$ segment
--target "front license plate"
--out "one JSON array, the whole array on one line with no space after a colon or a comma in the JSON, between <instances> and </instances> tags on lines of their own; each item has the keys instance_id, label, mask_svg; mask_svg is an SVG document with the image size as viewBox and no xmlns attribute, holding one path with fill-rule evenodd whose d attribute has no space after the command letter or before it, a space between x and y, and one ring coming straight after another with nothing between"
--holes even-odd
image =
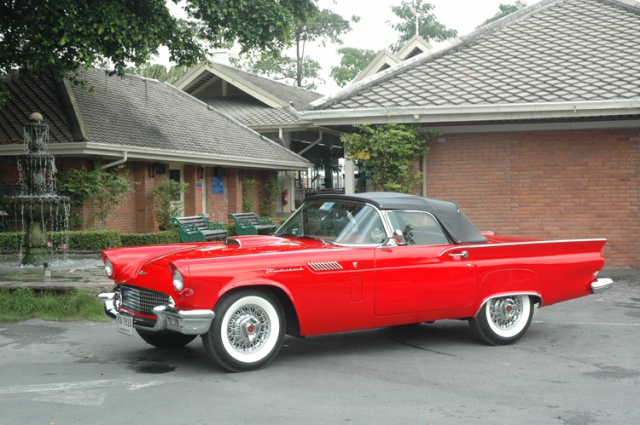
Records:
<instances>
[{"instance_id":1,"label":"front license plate","mask_svg":"<svg viewBox=\"0 0 640 425\"><path fill-rule=\"evenodd\" d=\"M131 336L133 336L133 318L129 316L126 316L118 314L116 318L117 328L118 332Z\"/></svg>"}]
</instances>

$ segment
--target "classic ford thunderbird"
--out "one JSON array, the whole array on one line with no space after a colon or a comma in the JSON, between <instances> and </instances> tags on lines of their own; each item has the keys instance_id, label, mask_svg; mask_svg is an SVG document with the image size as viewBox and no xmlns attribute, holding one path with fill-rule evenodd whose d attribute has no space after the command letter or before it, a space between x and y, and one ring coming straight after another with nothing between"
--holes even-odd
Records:
<instances>
[{"instance_id":1,"label":"classic ford thunderbird","mask_svg":"<svg viewBox=\"0 0 640 425\"><path fill-rule=\"evenodd\" d=\"M231 371L247 371L264 367L279 353L285 334L298 337L449 319L467 319L475 335L486 344L497 345L512 344L524 334L532 320L534 305L544 306L606 290L614 283L609 279L596 277L605 263L601 252L606 239L540 241L528 238L490 235L479 231L453 202L393 193L370 193L354 195L320 195L308 197L300 208L272 235L230 237L225 241L108 249L102 253L107 276L115 281L114 291L100 294L106 313L116 320L118 331L131 336L135 332L155 348L183 347L201 334L206 353L214 362Z\"/></svg>"}]
</instances>

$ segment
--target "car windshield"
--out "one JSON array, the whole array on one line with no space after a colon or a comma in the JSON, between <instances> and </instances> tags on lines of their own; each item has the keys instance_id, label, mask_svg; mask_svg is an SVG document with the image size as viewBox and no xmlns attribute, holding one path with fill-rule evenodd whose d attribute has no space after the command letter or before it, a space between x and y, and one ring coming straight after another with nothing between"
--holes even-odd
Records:
<instances>
[{"instance_id":1,"label":"car windshield","mask_svg":"<svg viewBox=\"0 0 640 425\"><path fill-rule=\"evenodd\" d=\"M307 201L290 217L276 233L276 236L289 236L317 238L327 242L350 244L377 244L382 243L386 236L385 230L377 210L366 204L355 202L333 201Z\"/></svg>"}]
</instances>

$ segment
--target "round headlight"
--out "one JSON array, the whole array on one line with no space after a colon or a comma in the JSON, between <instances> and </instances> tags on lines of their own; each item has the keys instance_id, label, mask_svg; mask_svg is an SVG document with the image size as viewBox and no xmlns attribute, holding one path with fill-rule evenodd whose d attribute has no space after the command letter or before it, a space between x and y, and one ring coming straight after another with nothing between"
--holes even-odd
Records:
<instances>
[{"instance_id":1,"label":"round headlight","mask_svg":"<svg viewBox=\"0 0 640 425\"><path fill-rule=\"evenodd\" d=\"M111 278L113 276L114 270L113 266L109 259L106 259L104 266L105 266L105 270L107 277Z\"/></svg>"},{"instance_id":2,"label":"round headlight","mask_svg":"<svg viewBox=\"0 0 640 425\"><path fill-rule=\"evenodd\" d=\"M173 285L175 289L179 292L183 290L184 284L183 278L179 271L176 269L173 274Z\"/></svg>"}]
</instances>

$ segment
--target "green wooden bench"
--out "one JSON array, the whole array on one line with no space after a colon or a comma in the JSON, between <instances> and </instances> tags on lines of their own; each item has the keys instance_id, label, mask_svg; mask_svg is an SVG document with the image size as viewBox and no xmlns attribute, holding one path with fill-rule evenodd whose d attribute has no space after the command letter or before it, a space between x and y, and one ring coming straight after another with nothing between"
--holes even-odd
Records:
<instances>
[{"instance_id":1,"label":"green wooden bench","mask_svg":"<svg viewBox=\"0 0 640 425\"><path fill-rule=\"evenodd\" d=\"M197 215L199 216L177 217L172 218L171 221L178 225L182 242L200 242L226 238L228 234L226 227L222 223L215 221L210 221L203 215Z\"/></svg>"},{"instance_id":2,"label":"green wooden bench","mask_svg":"<svg viewBox=\"0 0 640 425\"><path fill-rule=\"evenodd\" d=\"M260 234L261 231L265 233L272 233L276 230L277 226L275 225L270 217L260 217L252 212L247 213L229 213L227 218L231 218L234 220L236 227L236 231L238 235L255 235Z\"/></svg>"}]
</instances>

